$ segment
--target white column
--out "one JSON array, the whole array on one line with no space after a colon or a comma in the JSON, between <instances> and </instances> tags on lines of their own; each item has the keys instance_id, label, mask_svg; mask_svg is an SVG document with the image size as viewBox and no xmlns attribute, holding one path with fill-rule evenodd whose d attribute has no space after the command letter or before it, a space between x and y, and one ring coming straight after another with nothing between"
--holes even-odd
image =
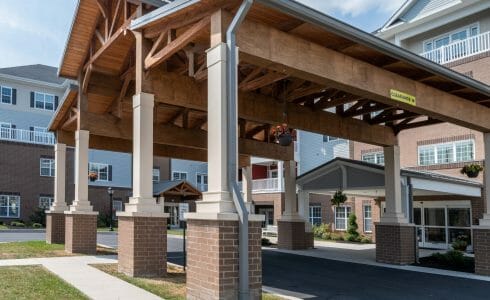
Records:
<instances>
[{"instance_id":1,"label":"white column","mask_svg":"<svg viewBox=\"0 0 490 300\"><path fill-rule=\"evenodd\" d=\"M402 203L400 168L400 151L399 146L395 145L395 146L384 147L385 171L385 190L386 212L381 219L381 222L390 223L408 223L408 220L403 212Z\"/></svg>"},{"instance_id":2,"label":"white column","mask_svg":"<svg viewBox=\"0 0 490 300\"><path fill-rule=\"evenodd\" d=\"M65 191L66 173L65 175L66 167L66 144L57 143L54 148L55 152L55 172L54 195L54 200L50 208L49 207L49 212L63 212L68 210L65 198Z\"/></svg>"},{"instance_id":3,"label":"white column","mask_svg":"<svg viewBox=\"0 0 490 300\"><path fill-rule=\"evenodd\" d=\"M153 122L154 94L141 93L133 96L133 194L125 208L125 212L118 213L118 215L125 216L148 216L159 215L163 213L163 203L157 205L156 200L153 196L152 174L153 166Z\"/></svg>"},{"instance_id":4,"label":"white column","mask_svg":"<svg viewBox=\"0 0 490 300\"><path fill-rule=\"evenodd\" d=\"M302 221L302 218L299 216L296 204L296 161L286 161L284 163L285 177L284 175L285 191L285 205L283 214L280 220L287 221Z\"/></svg>"},{"instance_id":5,"label":"white column","mask_svg":"<svg viewBox=\"0 0 490 300\"><path fill-rule=\"evenodd\" d=\"M299 189L298 194L298 207L299 215L304 219L305 223L305 231L307 232L311 232L312 228L309 218L310 218L309 212L310 214L309 205L310 201L309 196L310 196L309 192Z\"/></svg>"},{"instance_id":6,"label":"white column","mask_svg":"<svg viewBox=\"0 0 490 300\"><path fill-rule=\"evenodd\" d=\"M88 168L89 160L88 162L89 140L89 132L85 130L79 130L75 132L75 145L76 143L75 151L75 198L72 205L70 207L70 212L93 212L93 210L88 199Z\"/></svg>"},{"instance_id":7,"label":"white column","mask_svg":"<svg viewBox=\"0 0 490 300\"><path fill-rule=\"evenodd\" d=\"M282 161L278 161L277 165L278 179L278 187L280 191L283 191L284 183L284 162Z\"/></svg>"},{"instance_id":8,"label":"white column","mask_svg":"<svg viewBox=\"0 0 490 300\"><path fill-rule=\"evenodd\" d=\"M483 181L484 186L483 191L483 195L485 203L485 208L483 218L482 220L481 218L479 224L482 226L490 226L490 133L484 133L484 143L485 167L483 175L484 178Z\"/></svg>"},{"instance_id":9,"label":"white column","mask_svg":"<svg viewBox=\"0 0 490 300\"><path fill-rule=\"evenodd\" d=\"M207 51L208 83L208 192L203 193L203 201L197 202L197 213L235 213L236 211L228 188L227 167L227 101L226 60L227 48L225 43L221 43Z\"/></svg>"}]
</instances>

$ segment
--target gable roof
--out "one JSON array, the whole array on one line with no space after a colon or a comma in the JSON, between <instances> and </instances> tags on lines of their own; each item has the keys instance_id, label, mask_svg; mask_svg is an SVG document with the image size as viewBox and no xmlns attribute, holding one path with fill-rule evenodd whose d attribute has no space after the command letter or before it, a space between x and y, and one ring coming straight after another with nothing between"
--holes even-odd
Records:
<instances>
[{"instance_id":1,"label":"gable roof","mask_svg":"<svg viewBox=\"0 0 490 300\"><path fill-rule=\"evenodd\" d=\"M50 66L39 64L35 64L33 65L29 65L13 67L4 68L0 68L0 74L3 74L23 78L28 79L60 85L64 83L66 79L57 76L57 68Z\"/></svg>"},{"instance_id":2,"label":"gable roof","mask_svg":"<svg viewBox=\"0 0 490 300\"><path fill-rule=\"evenodd\" d=\"M170 192L174 194L178 193L182 196L200 196L201 192L196 188L186 181L184 180L165 180L159 182L153 183L153 195L158 196Z\"/></svg>"}]
</instances>

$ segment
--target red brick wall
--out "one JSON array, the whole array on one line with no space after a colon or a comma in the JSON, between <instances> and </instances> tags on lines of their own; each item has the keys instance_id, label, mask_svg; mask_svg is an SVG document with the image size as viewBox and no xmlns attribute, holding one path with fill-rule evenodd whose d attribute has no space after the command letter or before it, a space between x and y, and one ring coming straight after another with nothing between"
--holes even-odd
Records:
<instances>
[{"instance_id":1,"label":"red brick wall","mask_svg":"<svg viewBox=\"0 0 490 300\"><path fill-rule=\"evenodd\" d=\"M253 194L252 196L252 200L255 205L270 205L274 206L274 224L277 225L277 221L281 216L284 209L284 203L285 199L284 197L284 193L261 193L257 194Z\"/></svg>"},{"instance_id":2,"label":"red brick wall","mask_svg":"<svg viewBox=\"0 0 490 300\"><path fill-rule=\"evenodd\" d=\"M475 273L477 274L490 276L490 229L484 229L476 227L473 231L473 238L475 258Z\"/></svg>"},{"instance_id":3,"label":"red brick wall","mask_svg":"<svg viewBox=\"0 0 490 300\"><path fill-rule=\"evenodd\" d=\"M69 214L65 216L65 250L70 253L92 254L96 254L96 251L97 215Z\"/></svg>"},{"instance_id":4,"label":"red brick wall","mask_svg":"<svg viewBox=\"0 0 490 300\"><path fill-rule=\"evenodd\" d=\"M411 264L415 262L415 226L409 226L391 225L378 223L376 226L376 261L384 263L405 265L406 264Z\"/></svg>"}]
</instances>

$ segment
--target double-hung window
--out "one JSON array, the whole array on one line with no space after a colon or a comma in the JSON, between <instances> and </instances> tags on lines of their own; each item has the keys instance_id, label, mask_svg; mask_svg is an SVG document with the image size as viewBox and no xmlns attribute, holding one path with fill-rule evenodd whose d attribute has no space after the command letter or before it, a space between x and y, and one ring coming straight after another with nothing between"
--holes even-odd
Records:
<instances>
[{"instance_id":1,"label":"double-hung window","mask_svg":"<svg viewBox=\"0 0 490 300\"><path fill-rule=\"evenodd\" d=\"M365 205L363 206L364 224L364 232L368 233L371 232L372 232L372 206L370 205Z\"/></svg>"},{"instance_id":2,"label":"double-hung window","mask_svg":"<svg viewBox=\"0 0 490 300\"><path fill-rule=\"evenodd\" d=\"M41 158L40 161L40 175L43 176L54 177L55 175L55 160L51 158Z\"/></svg>"},{"instance_id":3,"label":"double-hung window","mask_svg":"<svg viewBox=\"0 0 490 300\"><path fill-rule=\"evenodd\" d=\"M92 172L97 174L97 181L109 181L113 180L109 177L111 177L110 172L111 174L111 166L107 164L101 163L89 163L89 172Z\"/></svg>"},{"instance_id":4,"label":"double-hung window","mask_svg":"<svg viewBox=\"0 0 490 300\"><path fill-rule=\"evenodd\" d=\"M39 208L48 209L49 209L52 203L54 198L49 196L40 196L39 199Z\"/></svg>"},{"instance_id":5,"label":"double-hung window","mask_svg":"<svg viewBox=\"0 0 490 300\"><path fill-rule=\"evenodd\" d=\"M160 169L158 168L153 168L152 173L152 181L155 182L159 182L160 180Z\"/></svg>"},{"instance_id":6,"label":"double-hung window","mask_svg":"<svg viewBox=\"0 0 490 300\"><path fill-rule=\"evenodd\" d=\"M423 166L441 164L445 164L463 162L473 161L475 159L474 142L473 140L465 140L461 141L446 143L429 145L419 146L418 151L419 161L419 165Z\"/></svg>"},{"instance_id":7,"label":"double-hung window","mask_svg":"<svg viewBox=\"0 0 490 300\"><path fill-rule=\"evenodd\" d=\"M335 206L335 229L338 230L346 230L347 228L347 222L349 215L351 212L351 207L349 206Z\"/></svg>"},{"instance_id":8,"label":"double-hung window","mask_svg":"<svg viewBox=\"0 0 490 300\"><path fill-rule=\"evenodd\" d=\"M9 87L1 86L0 87L0 103L9 104L14 104L13 101L13 89Z\"/></svg>"},{"instance_id":9,"label":"double-hung window","mask_svg":"<svg viewBox=\"0 0 490 300\"><path fill-rule=\"evenodd\" d=\"M16 195L0 195L0 217L13 218L19 218L20 216L20 196Z\"/></svg>"},{"instance_id":10,"label":"double-hung window","mask_svg":"<svg viewBox=\"0 0 490 300\"><path fill-rule=\"evenodd\" d=\"M39 109L50 110L54 110L55 108L55 96L51 94L36 92L34 92L34 107Z\"/></svg>"},{"instance_id":11,"label":"double-hung window","mask_svg":"<svg viewBox=\"0 0 490 300\"><path fill-rule=\"evenodd\" d=\"M186 180L187 178L187 172L173 171L172 174L172 180Z\"/></svg>"},{"instance_id":12,"label":"double-hung window","mask_svg":"<svg viewBox=\"0 0 490 300\"><path fill-rule=\"evenodd\" d=\"M208 175L206 174L197 174L196 178L196 182L198 186L201 191L207 191L208 179Z\"/></svg>"},{"instance_id":13,"label":"double-hung window","mask_svg":"<svg viewBox=\"0 0 490 300\"><path fill-rule=\"evenodd\" d=\"M384 153L382 152L375 152L371 153L367 153L362 155L362 161L375 164L384 165Z\"/></svg>"},{"instance_id":14,"label":"double-hung window","mask_svg":"<svg viewBox=\"0 0 490 300\"><path fill-rule=\"evenodd\" d=\"M317 205L310 205L309 208L309 220L312 225L321 225L322 223L322 217L321 206Z\"/></svg>"}]
</instances>

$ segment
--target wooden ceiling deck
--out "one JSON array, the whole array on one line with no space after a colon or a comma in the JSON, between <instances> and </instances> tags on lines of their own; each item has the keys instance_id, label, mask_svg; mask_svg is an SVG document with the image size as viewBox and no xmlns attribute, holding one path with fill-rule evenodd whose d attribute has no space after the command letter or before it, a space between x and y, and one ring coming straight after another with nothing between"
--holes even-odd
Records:
<instances>
[{"instance_id":1,"label":"wooden ceiling deck","mask_svg":"<svg viewBox=\"0 0 490 300\"><path fill-rule=\"evenodd\" d=\"M473 125L456 117L454 111L449 110L438 112L432 105L451 105L455 103L469 114L466 118L481 118L481 113L490 113L490 92L478 90L460 81L444 76L430 68L432 63L427 61L427 68L423 68L408 60L404 60L362 42L304 21L260 4L254 4L238 34L237 41L240 48L239 81L239 115L240 139L273 145L272 127L285 121L295 128L382 145L396 142L396 135L402 130L439 123L449 120L482 131L490 128L486 121ZM206 49L223 38L222 33L241 1L204 0L138 28L143 37L142 46L146 54L144 58L144 90L153 93L157 104L155 110L155 130L179 128L185 131L205 132L207 128L207 90ZM157 8L133 0L81 0L60 70L60 75L80 79L79 101L66 102L62 105L77 106L86 101L86 112L112 120L109 128L131 122L132 111L131 98L135 92L136 38L129 29L130 21ZM426 107L409 106L387 99L376 93L391 84L403 86L424 96L416 98ZM67 108L59 111L51 130L74 130L65 123L72 122L73 116ZM440 101L426 98L441 97ZM287 112L287 121L282 115ZM111 137L110 131L103 134ZM112 138L121 138L116 133Z\"/></svg>"}]
</instances>

